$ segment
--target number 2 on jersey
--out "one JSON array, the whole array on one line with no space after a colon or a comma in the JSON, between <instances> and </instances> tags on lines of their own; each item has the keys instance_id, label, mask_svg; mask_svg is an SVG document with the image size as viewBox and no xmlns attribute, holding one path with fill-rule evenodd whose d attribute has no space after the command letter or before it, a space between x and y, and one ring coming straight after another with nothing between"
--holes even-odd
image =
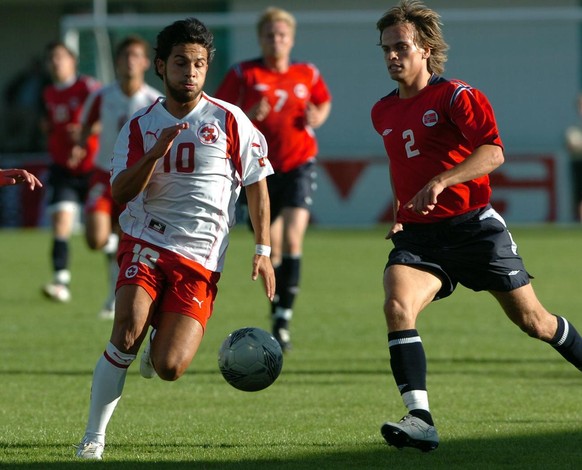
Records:
<instances>
[{"instance_id":1,"label":"number 2 on jersey","mask_svg":"<svg viewBox=\"0 0 582 470\"><path fill-rule=\"evenodd\" d=\"M407 158L412 158L420 155L420 150L413 148L415 143L414 134L411 129L408 129L403 132L402 137L406 141L405 146Z\"/></svg>"}]
</instances>

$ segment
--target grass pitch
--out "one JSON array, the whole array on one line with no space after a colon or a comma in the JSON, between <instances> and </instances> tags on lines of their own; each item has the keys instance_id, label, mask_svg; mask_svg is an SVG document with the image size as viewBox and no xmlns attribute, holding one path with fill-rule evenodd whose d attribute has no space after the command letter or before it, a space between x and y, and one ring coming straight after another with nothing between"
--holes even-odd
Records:
<instances>
[{"instance_id":1,"label":"grass pitch","mask_svg":"<svg viewBox=\"0 0 582 470\"><path fill-rule=\"evenodd\" d=\"M378 429L384 420L398 420L405 412L391 375L382 309L382 272L391 243L384 240L385 229L335 231L312 228L307 234L301 292L297 300L292 331L294 350L286 356L281 376L273 386L256 394L237 391L225 382L217 368L217 350L227 333L242 326L258 326L268 329L268 306L259 282L249 280L253 241L244 227L235 229L212 320L203 343L187 374L175 383L141 379L136 362L129 370L124 394L109 427L103 463L75 461L73 445L82 437L87 416L92 370L109 337L111 323L95 317L107 290L104 257L87 249L81 236L72 239L73 302L62 306L43 299L39 287L49 279L49 232L0 230L0 468L74 469L86 465L116 469L325 469L364 468L489 469L493 468L572 469L582 466L582 376L548 345L528 338L509 322L491 296L460 288L449 298L432 304L420 317L418 327L427 353L429 398L441 439L440 449L427 455L411 448L399 451L384 444ZM540 299L551 311L566 316L582 331L581 290L582 231L577 227L547 227L514 228L513 232Z\"/></svg>"}]
</instances>

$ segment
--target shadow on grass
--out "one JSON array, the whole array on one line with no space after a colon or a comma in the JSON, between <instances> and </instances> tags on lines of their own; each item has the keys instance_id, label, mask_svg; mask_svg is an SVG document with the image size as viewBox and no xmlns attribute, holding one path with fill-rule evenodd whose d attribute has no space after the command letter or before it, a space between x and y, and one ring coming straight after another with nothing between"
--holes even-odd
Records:
<instances>
[{"instance_id":1,"label":"shadow on grass","mask_svg":"<svg viewBox=\"0 0 582 470\"><path fill-rule=\"evenodd\" d=\"M445 440L435 452L425 453L412 449L399 450L389 447L382 442L357 445L332 445L328 444L290 445L284 443L266 446L256 445L257 455L263 455L270 451L275 457L265 459L243 456L252 454L253 446L236 446L225 444L168 445L164 444L132 447L125 445L112 445L108 447L104 461L94 462L75 460L71 446L44 446L52 454L64 452L72 454L70 458L62 459L55 457L41 461L17 464L17 455L26 454L28 448L37 452L40 446L35 444L6 445L0 441L0 453L9 458L10 463L0 455L0 468L58 470L84 468L89 464L92 468L153 470L212 469L230 470L297 469L372 469L395 468L430 469L469 469L473 470L502 468L521 469L580 469L582 464L582 430L573 432L542 434L527 436L508 436L491 439L459 440ZM126 454L139 453L140 459L115 460L117 454ZM236 458L226 457L237 453L239 448L241 456ZM163 462L152 456L164 454ZM285 453L285 457L276 457L278 450ZM180 457L172 460L173 449ZM191 458L185 458L184 454L190 454ZM222 451L225 455L223 460L220 455ZM213 458L204 457L213 454ZM148 454L153 457L149 461Z\"/></svg>"}]
</instances>

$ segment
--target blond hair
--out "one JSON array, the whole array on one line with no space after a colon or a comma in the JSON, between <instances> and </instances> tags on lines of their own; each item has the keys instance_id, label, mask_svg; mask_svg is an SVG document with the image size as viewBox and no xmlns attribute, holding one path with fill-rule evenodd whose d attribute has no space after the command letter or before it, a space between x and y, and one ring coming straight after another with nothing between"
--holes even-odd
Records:
<instances>
[{"instance_id":1,"label":"blond hair","mask_svg":"<svg viewBox=\"0 0 582 470\"><path fill-rule=\"evenodd\" d=\"M275 7L268 7L263 13L260 17L256 25L257 29L257 34L260 36L263 28L265 24L272 23L278 21L282 21L286 23L291 29L294 34L296 27L296 20L294 16L289 12L283 9Z\"/></svg>"},{"instance_id":2,"label":"blond hair","mask_svg":"<svg viewBox=\"0 0 582 470\"><path fill-rule=\"evenodd\" d=\"M383 30L388 27L400 24L409 23L414 27L415 33L415 43L422 48L430 50L430 55L427 62L427 67L429 72L441 75L444 71L444 65L447 60L447 54L448 46L444 40L443 34L441 28L440 16L434 11L427 7L419 1L415 0L402 0L400 4L387 11L378 21L376 25L381 37Z\"/></svg>"}]
</instances>

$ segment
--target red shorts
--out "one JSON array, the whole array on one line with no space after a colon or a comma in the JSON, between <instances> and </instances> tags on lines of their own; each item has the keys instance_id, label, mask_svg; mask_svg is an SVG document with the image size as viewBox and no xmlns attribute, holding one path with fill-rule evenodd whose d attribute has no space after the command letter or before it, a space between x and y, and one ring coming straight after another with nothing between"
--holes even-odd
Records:
<instances>
[{"instance_id":1,"label":"red shorts","mask_svg":"<svg viewBox=\"0 0 582 470\"><path fill-rule=\"evenodd\" d=\"M156 304L152 325L157 326L159 315L168 312L178 313L189 316L197 320L204 328L213 311L213 305L218 290L217 285L220 278L220 273L208 270L199 264L173 252L127 235L123 235L117 254L120 270L117 282L117 289L125 285L138 285L145 289Z\"/></svg>"},{"instance_id":2,"label":"red shorts","mask_svg":"<svg viewBox=\"0 0 582 470\"><path fill-rule=\"evenodd\" d=\"M88 195L85 207L86 213L103 212L109 214L116 220L118 219L123 209L123 207L118 204L113 200L111 192L109 172L99 169L95 169L90 179Z\"/></svg>"}]
</instances>

